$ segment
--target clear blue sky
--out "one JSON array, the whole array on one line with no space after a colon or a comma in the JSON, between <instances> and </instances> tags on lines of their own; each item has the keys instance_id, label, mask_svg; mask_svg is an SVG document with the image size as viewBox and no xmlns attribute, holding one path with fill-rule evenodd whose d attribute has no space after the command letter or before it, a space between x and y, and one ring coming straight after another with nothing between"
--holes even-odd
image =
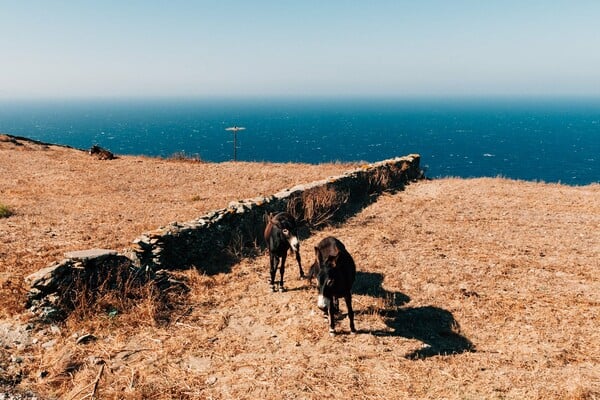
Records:
<instances>
[{"instance_id":1,"label":"clear blue sky","mask_svg":"<svg viewBox=\"0 0 600 400\"><path fill-rule=\"evenodd\" d=\"M220 0L210 1L87 1L8 1L0 0L0 98L64 97L229 96L412 96L564 95L600 96L600 0L537 0L469 1L400 0L390 1L257 0L249 1Z\"/></svg>"}]
</instances>

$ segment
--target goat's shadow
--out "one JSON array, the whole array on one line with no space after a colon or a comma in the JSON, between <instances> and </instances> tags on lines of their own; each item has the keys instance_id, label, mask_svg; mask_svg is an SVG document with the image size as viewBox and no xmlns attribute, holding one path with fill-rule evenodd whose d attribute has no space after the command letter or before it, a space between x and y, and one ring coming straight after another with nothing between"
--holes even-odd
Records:
<instances>
[{"instance_id":1,"label":"goat's shadow","mask_svg":"<svg viewBox=\"0 0 600 400\"><path fill-rule=\"evenodd\" d=\"M364 314L375 311L382 316L386 324L391 330L381 330L361 331L378 336L399 336L411 339L417 339L425 344L422 348L409 353L404 356L410 359L422 359L438 355L457 354L476 351L473 343L467 338L460 334L460 327L450 311L431 306L417 307L400 307L411 301L408 296L400 292L390 292L382 287L383 275L378 273L358 272L355 281L353 293L359 295L365 295L377 298L388 299L384 308L375 310L369 309L357 311L357 313Z\"/></svg>"}]
</instances>

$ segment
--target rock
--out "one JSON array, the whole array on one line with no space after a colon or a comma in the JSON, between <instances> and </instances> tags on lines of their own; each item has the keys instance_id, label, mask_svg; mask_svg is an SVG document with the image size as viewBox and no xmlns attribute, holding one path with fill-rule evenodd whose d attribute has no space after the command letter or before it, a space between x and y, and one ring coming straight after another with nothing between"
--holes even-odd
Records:
<instances>
[{"instance_id":1,"label":"rock","mask_svg":"<svg viewBox=\"0 0 600 400\"><path fill-rule=\"evenodd\" d=\"M72 263L68 260L64 260L59 263L55 263L48 267L41 269L25 278L26 283L27 283L34 288L39 289L43 291L47 290L53 286L55 279L63 275L70 267Z\"/></svg>"},{"instance_id":2,"label":"rock","mask_svg":"<svg viewBox=\"0 0 600 400\"><path fill-rule=\"evenodd\" d=\"M57 339L53 339L51 340L46 342L41 345L42 348L47 350L50 349L56 345L57 341Z\"/></svg>"},{"instance_id":3,"label":"rock","mask_svg":"<svg viewBox=\"0 0 600 400\"><path fill-rule=\"evenodd\" d=\"M205 382L207 385L211 386L215 384L217 382L218 378L214 376L210 376L212 377L207 378Z\"/></svg>"},{"instance_id":4,"label":"rock","mask_svg":"<svg viewBox=\"0 0 600 400\"><path fill-rule=\"evenodd\" d=\"M90 250L75 251L64 253L67 258L85 261L92 259L101 259L110 256L118 255L116 251L107 249L88 249Z\"/></svg>"},{"instance_id":5,"label":"rock","mask_svg":"<svg viewBox=\"0 0 600 400\"><path fill-rule=\"evenodd\" d=\"M23 362L23 358L19 356L11 355L11 362L19 364Z\"/></svg>"},{"instance_id":6,"label":"rock","mask_svg":"<svg viewBox=\"0 0 600 400\"><path fill-rule=\"evenodd\" d=\"M90 334L85 334L77 338L76 343L77 344L86 344L97 339L94 335Z\"/></svg>"},{"instance_id":7,"label":"rock","mask_svg":"<svg viewBox=\"0 0 600 400\"><path fill-rule=\"evenodd\" d=\"M211 361L209 357L203 357L191 356L181 363L186 367L186 368L196 372L205 372L211 369Z\"/></svg>"}]
</instances>

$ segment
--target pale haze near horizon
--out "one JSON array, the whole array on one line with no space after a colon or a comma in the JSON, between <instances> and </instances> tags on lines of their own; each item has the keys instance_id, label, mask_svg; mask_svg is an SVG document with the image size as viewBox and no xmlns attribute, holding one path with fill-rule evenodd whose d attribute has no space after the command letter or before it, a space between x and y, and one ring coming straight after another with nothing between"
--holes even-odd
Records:
<instances>
[{"instance_id":1,"label":"pale haze near horizon","mask_svg":"<svg viewBox=\"0 0 600 400\"><path fill-rule=\"evenodd\" d=\"M600 96L600 1L372 1L202 1L112 1L12 2L0 0L0 99L98 97L328 96L340 97L391 96Z\"/></svg>"}]
</instances>

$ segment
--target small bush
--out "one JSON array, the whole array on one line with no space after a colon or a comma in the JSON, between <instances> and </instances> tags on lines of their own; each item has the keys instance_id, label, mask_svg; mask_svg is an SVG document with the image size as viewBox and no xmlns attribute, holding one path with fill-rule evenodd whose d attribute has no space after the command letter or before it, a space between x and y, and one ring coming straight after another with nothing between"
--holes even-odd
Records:
<instances>
[{"instance_id":1,"label":"small bush","mask_svg":"<svg viewBox=\"0 0 600 400\"><path fill-rule=\"evenodd\" d=\"M193 155L185 153L184 151L180 151L173 154L168 158L171 160L177 161L196 162L200 163L203 162L203 161L198 154L193 154Z\"/></svg>"},{"instance_id":2,"label":"small bush","mask_svg":"<svg viewBox=\"0 0 600 400\"><path fill-rule=\"evenodd\" d=\"M313 228L319 228L332 222L336 213L349 199L349 194L346 192L338 192L331 188L327 187L320 187L303 192L302 197L293 201L288 204L288 210L297 220L304 220L307 225Z\"/></svg>"},{"instance_id":3,"label":"small bush","mask_svg":"<svg viewBox=\"0 0 600 400\"><path fill-rule=\"evenodd\" d=\"M0 218L7 218L14 214L12 210L7 206L3 205L5 204L0 203Z\"/></svg>"}]
</instances>

